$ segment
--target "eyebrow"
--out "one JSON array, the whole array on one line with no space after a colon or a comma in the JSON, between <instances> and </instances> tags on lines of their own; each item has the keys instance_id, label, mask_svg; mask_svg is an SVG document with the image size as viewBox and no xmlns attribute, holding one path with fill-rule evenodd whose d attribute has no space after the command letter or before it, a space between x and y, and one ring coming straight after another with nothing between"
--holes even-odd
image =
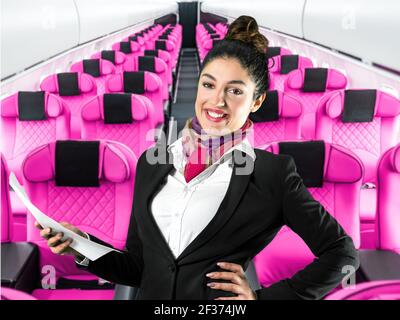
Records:
<instances>
[{"instance_id":1,"label":"eyebrow","mask_svg":"<svg viewBox=\"0 0 400 320\"><path fill-rule=\"evenodd\" d=\"M232 80L227 83L229 84L240 84L246 86L246 83L244 81L240 80ZM215 81L217 81L215 77L209 74L206 73L202 75L202 77L204 76L209 78Z\"/></svg>"}]
</instances>

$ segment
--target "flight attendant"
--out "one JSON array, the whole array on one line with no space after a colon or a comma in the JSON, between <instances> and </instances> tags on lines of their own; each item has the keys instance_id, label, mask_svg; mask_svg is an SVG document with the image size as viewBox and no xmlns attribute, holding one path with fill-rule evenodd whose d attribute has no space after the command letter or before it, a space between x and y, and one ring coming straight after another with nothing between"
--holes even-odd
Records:
<instances>
[{"instance_id":1,"label":"flight attendant","mask_svg":"<svg viewBox=\"0 0 400 320\"><path fill-rule=\"evenodd\" d=\"M285 155L274 155L266 151L252 148L250 142L252 123L248 116L259 109L267 94L268 78L266 52L269 41L259 32L257 22L251 17L241 16L232 23L225 39L216 44L204 60L199 78L194 117L187 122L182 137L168 147L149 150L138 159L132 214L124 253L111 252L95 261L90 261L70 248L71 239L61 242L61 234L53 235L50 229L41 229L41 235L48 240L48 245L54 254L74 254L78 266L110 282L141 288L138 299L250 299L320 299L339 284L343 277L342 268L349 265L358 268L358 256L352 240L334 218L311 196L297 172L292 157ZM292 277L255 291L251 289L244 272L254 256L270 243L284 223L299 234L318 258ZM66 223L68 228L95 241L103 242Z\"/></svg>"}]
</instances>

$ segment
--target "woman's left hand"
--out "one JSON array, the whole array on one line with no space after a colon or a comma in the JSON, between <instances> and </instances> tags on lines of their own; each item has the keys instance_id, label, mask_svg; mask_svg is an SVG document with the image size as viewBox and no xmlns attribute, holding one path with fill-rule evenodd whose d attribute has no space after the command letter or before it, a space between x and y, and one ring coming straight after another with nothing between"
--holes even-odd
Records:
<instances>
[{"instance_id":1,"label":"woman's left hand","mask_svg":"<svg viewBox=\"0 0 400 320\"><path fill-rule=\"evenodd\" d=\"M235 297L219 297L214 300L256 300L256 296L255 292L251 289L241 265L232 263L225 262L221 262L216 264L221 268L228 271L214 272L209 273L205 275L211 279L221 279L230 281L230 283L226 283L212 282L206 284L213 289L228 291L238 295Z\"/></svg>"}]
</instances>

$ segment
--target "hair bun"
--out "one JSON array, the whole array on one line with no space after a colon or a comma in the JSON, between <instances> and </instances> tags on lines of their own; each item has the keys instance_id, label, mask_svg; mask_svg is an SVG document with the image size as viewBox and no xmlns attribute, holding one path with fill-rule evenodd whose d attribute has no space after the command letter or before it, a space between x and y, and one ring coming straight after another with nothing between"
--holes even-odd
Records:
<instances>
[{"instance_id":1,"label":"hair bun","mask_svg":"<svg viewBox=\"0 0 400 320\"><path fill-rule=\"evenodd\" d=\"M259 31L258 25L255 19L249 16L242 15L232 22L229 27L225 40L238 40L243 42L256 48L259 52L266 53L268 46L268 41L266 37L262 34Z\"/></svg>"}]
</instances>

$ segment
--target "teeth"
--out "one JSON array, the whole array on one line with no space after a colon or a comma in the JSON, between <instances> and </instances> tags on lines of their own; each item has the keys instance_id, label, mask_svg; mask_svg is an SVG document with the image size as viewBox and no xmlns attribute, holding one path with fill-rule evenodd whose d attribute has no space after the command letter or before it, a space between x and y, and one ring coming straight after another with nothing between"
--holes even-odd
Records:
<instances>
[{"instance_id":1,"label":"teeth","mask_svg":"<svg viewBox=\"0 0 400 320\"><path fill-rule=\"evenodd\" d=\"M214 118L221 118L225 115L223 114L219 114L211 111L207 111L210 116Z\"/></svg>"}]
</instances>

